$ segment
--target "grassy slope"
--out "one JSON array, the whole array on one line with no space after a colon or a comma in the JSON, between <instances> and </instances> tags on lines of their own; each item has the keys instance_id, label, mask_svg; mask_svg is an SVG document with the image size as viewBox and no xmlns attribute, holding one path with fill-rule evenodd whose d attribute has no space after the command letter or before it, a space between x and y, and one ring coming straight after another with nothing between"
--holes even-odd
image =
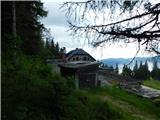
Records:
<instances>
[{"instance_id":1,"label":"grassy slope","mask_svg":"<svg viewBox=\"0 0 160 120\"><path fill-rule=\"evenodd\" d=\"M160 81L151 79L147 80L146 80L142 83L144 83L144 85L157 89L159 89L160 91Z\"/></svg>"},{"instance_id":2,"label":"grassy slope","mask_svg":"<svg viewBox=\"0 0 160 120\"><path fill-rule=\"evenodd\" d=\"M104 102L105 101L109 104L110 108L111 108L118 112L119 111L122 116L124 116L125 119L134 120L134 119L139 120L160 120L160 107L155 105L150 101L146 99L142 98L139 97L128 93L118 88L112 87L114 88L108 88L98 89L90 91L89 92L90 96L95 96L99 97L100 100Z\"/></svg>"}]
</instances>

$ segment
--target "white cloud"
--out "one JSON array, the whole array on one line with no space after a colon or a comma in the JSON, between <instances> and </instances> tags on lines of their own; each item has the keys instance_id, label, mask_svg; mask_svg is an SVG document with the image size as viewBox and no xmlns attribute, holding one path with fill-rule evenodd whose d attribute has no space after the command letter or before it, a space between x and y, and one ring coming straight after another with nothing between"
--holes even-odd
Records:
<instances>
[{"instance_id":1,"label":"white cloud","mask_svg":"<svg viewBox=\"0 0 160 120\"><path fill-rule=\"evenodd\" d=\"M65 11L64 13L62 9L60 9L61 5L60 2L45 2L44 5L45 10L49 11L48 12L48 14L47 18L42 19L42 21L45 25L49 26L47 25L56 25L63 26L67 26L67 24L65 16Z\"/></svg>"}]
</instances>

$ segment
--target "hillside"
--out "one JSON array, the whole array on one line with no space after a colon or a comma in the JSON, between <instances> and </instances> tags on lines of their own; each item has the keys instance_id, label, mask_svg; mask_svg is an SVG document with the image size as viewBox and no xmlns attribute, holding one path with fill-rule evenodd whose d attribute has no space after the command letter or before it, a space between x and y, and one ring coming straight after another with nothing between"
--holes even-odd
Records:
<instances>
[{"instance_id":1,"label":"hillside","mask_svg":"<svg viewBox=\"0 0 160 120\"><path fill-rule=\"evenodd\" d=\"M160 104L158 103L153 102L147 99L142 98L137 96L133 94L130 94L118 88L114 87L108 87L104 88L100 88L95 90L90 90L88 94L90 94L90 96L94 97L96 96L99 100L99 102L107 102L110 108L111 108L117 112L121 114L122 117L123 115L123 119L132 120L159 120L160 118L160 108L159 106Z\"/></svg>"}]
</instances>

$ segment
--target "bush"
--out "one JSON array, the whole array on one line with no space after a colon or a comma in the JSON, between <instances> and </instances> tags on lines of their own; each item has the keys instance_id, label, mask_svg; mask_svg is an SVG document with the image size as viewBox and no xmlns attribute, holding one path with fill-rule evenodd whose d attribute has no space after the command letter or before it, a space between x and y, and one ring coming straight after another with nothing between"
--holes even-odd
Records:
<instances>
[{"instance_id":1,"label":"bush","mask_svg":"<svg viewBox=\"0 0 160 120\"><path fill-rule=\"evenodd\" d=\"M47 119L47 120L55 118L57 112L55 112L55 108L58 103L60 107L61 105L61 98L68 95L70 91L68 90L67 85L64 80L59 76L51 73L51 69L48 65L43 63L41 59L38 58L28 57L22 55L19 59L19 64L15 65L9 60L3 61L2 68L2 117L3 119L12 120L21 120L34 118L35 119ZM59 103L56 102L58 101Z\"/></svg>"}]
</instances>

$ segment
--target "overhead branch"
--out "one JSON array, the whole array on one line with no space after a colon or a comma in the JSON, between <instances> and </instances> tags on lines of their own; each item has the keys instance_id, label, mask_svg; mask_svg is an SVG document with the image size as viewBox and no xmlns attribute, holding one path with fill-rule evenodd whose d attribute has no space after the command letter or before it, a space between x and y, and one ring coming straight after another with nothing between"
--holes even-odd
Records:
<instances>
[{"instance_id":1,"label":"overhead branch","mask_svg":"<svg viewBox=\"0 0 160 120\"><path fill-rule=\"evenodd\" d=\"M69 13L73 15L72 12L76 12L73 8L71 12L71 6L75 6L72 8L78 7L84 5L84 10L78 13L80 17L78 18L82 18L80 22L73 21L76 23L72 23L72 19L69 19L70 30L75 34L84 35L86 36L86 38L92 39L92 43L96 44L96 46L109 41L121 41L119 40L126 42L126 43L135 42L142 43L139 45L146 45L146 48L151 50L158 54L159 54L159 50L157 48L151 49L152 47L152 43L156 44L156 43L160 41L160 20L159 16L160 12L160 3L152 4L149 1L147 2L144 0L139 1L138 3L139 4L134 6L135 8L131 8L131 11L124 11L123 10L123 6L117 5L119 6L119 10L123 11L121 14L122 17L117 19L117 21L115 21L117 17L117 14L113 14L112 9L115 5L117 0L114 1L115 3L112 7L107 6L106 4L111 5L112 5L113 0L109 1L104 5L101 1L101 0L98 2L94 0L87 0L89 1L81 2L67 2L66 4L68 5ZM97 13L101 12L105 14L105 12L108 14L105 10L109 10L110 8L109 16L103 16L103 19L106 24L100 23L100 21L98 18L102 17ZM90 14L90 10L93 11L96 16L93 16L94 21L87 19L87 13ZM84 14L88 21L84 20ZM129 7L133 7L133 6L129 6ZM116 9L118 9L117 6ZM125 17L123 16L126 15Z\"/></svg>"}]
</instances>

